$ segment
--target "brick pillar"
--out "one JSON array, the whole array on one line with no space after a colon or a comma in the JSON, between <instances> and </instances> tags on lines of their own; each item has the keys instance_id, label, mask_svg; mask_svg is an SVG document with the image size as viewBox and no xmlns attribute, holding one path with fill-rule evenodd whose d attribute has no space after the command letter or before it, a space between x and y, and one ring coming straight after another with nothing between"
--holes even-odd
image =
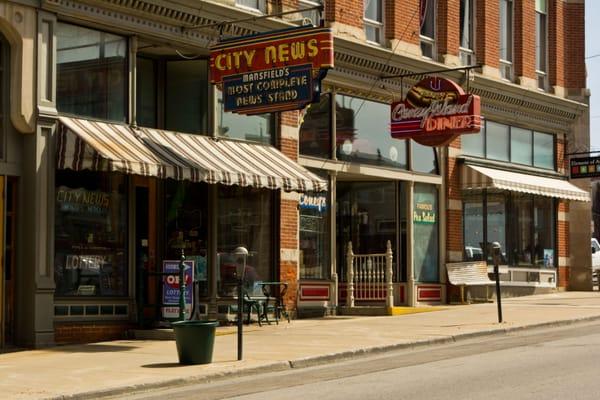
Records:
<instances>
[{"instance_id":1,"label":"brick pillar","mask_svg":"<svg viewBox=\"0 0 600 400\"><path fill-rule=\"evenodd\" d=\"M478 63L484 64L484 74L493 75L499 77L499 0L487 0L485 1L476 1L476 58Z\"/></svg>"},{"instance_id":2,"label":"brick pillar","mask_svg":"<svg viewBox=\"0 0 600 400\"><path fill-rule=\"evenodd\" d=\"M567 288L569 284L570 272L570 251L569 228L568 214L569 210L569 203L565 200L560 200L558 203L557 239L558 255L557 259L558 267L557 288Z\"/></svg>"},{"instance_id":3,"label":"brick pillar","mask_svg":"<svg viewBox=\"0 0 600 400\"><path fill-rule=\"evenodd\" d=\"M441 60L447 65L459 65L460 29L460 0L438 1L437 16L437 33L438 53L441 57Z\"/></svg>"},{"instance_id":4,"label":"brick pillar","mask_svg":"<svg viewBox=\"0 0 600 400\"><path fill-rule=\"evenodd\" d=\"M564 47L566 50L565 61L569 60L565 65L565 85L567 89L573 89L579 92L581 88L586 88L586 71L584 55L585 53L585 17L585 6L583 1L579 2L563 2L565 14Z\"/></svg>"},{"instance_id":5,"label":"brick pillar","mask_svg":"<svg viewBox=\"0 0 600 400\"><path fill-rule=\"evenodd\" d=\"M293 314L296 309L298 288L299 270L299 232L298 197L296 193L289 193L281 192L280 215L280 268L279 277L280 281L288 283L288 289L284 301L288 310ZM298 159L299 113L295 111L280 113L280 120L281 124L280 128L279 147L283 154L295 161Z\"/></svg>"},{"instance_id":6,"label":"brick pillar","mask_svg":"<svg viewBox=\"0 0 600 400\"><path fill-rule=\"evenodd\" d=\"M565 62L566 58L565 43L565 23L564 4L563 0L553 0L548 2L548 66L549 82L552 87L555 87L554 92L558 94L562 91L556 87L565 88ZM579 28L583 30L583 25Z\"/></svg>"},{"instance_id":7,"label":"brick pillar","mask_svg":"<svg viewBox=\"0 0 600 400\"><path fill-rule=\"evenodd\" d=\"M401 2L401 6L399 6L399 1L390 1L384 1L385 7L385 33L386 37L390 42L390 47L399 49L403 52L418 56L421 56L420 45L420 0L405 0Z\"/></svg>"},{"instance_id":8,"label":"brick pillar","mask_svg":"<svg viewBox=\"0 0 600 400\"><path fill-rule=\"evenodd\" d=\"M325 20L327 25L331 27L335 35L346 36L350 36L361 40L365 40L365 36L363 23L364 9L364 5L363 0L328 0L324 2L325 6Z\"/></svg>"},{"instance_id":9,"label":"brick pillar","mask_svg":"<svg viewBox=\"0 0 600 400\"><path fill-rule=\"evenodd\" d=\"M521 85L535 89L537 88L535 63L536 57L536 38L535 31L536 27L535 10L535 1L513 1L514 17L514 60L513 58L514 73Z\"/></svg>"},{"instance_id":10,"label":"brick pillar","mask_svg":"<svg viewBox=\"0 0 600 400\"><path fill-rule=\"evenodd\" d=\"M461 144L460 136L448 145L448 153L446 173L445 179L447 195L446 241L447 262L459 262L463 260L463 218L462 195L460 185L460 169L456 158L460 154ZM447 300L450 301L458 300L460 296L459 288L453 286L447 283Z\"/></svg>"}]
</instances>

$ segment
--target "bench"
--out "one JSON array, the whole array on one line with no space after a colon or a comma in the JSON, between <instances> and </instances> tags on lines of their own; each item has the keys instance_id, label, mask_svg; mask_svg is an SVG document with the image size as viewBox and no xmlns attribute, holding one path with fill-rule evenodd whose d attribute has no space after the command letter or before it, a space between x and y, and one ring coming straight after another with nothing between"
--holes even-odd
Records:
<instances>
[{"instance_id":1,"label":"bench","mask_svg":"<svg viewBox=\"0 0 600 400\"><path fill-rule=\"evenodd\" d=\"M447 263L446 265L449 281L452 285L459 286L460 290L461 303L465 304L464 297L464 288L467 286L486 286L486 301L488 298L488 286L496 284L494 280L489 279L487 263L484 261L477 261L475 262L465 262Z\"/></svg>"}]
</instances>

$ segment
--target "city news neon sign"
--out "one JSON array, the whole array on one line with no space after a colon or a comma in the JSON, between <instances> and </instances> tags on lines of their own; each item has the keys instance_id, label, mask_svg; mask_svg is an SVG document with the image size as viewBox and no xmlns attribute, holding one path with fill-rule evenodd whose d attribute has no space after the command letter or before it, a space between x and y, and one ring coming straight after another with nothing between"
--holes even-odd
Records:
<instances>
[{"instance_id":1,"label":"city news neon sign","mask_svg":"<svg viewBox=\"0 0 600 400\"><path fill-rule=\"evenodd\" d=\"M422 80L412 87L403 101L392 103L391 108L391 136L398 139L412 139L423 145L432 146L444 146L462 134L479 132L481 127L480 97L475 95L465 93L461 86L450 80L438 77L429 77Z\"/></svg>"}]
</instances>

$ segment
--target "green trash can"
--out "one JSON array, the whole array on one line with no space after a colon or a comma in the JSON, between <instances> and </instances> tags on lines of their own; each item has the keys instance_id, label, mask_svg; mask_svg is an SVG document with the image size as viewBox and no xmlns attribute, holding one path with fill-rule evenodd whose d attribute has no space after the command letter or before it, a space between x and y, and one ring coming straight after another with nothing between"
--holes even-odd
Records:
<instances>
[{"instance_id":1,"label":"green trash can","mask_svg":"<svg viewBox=\"0 0 600 400\"><path fill-rule=\"evenodd\" d=\"M174 330L179 361L182 364L207 364L212 362L215 335L216 327L220 324L215 320L207 321L178 321L171 324Z\"/></svg>"}]
</instances>

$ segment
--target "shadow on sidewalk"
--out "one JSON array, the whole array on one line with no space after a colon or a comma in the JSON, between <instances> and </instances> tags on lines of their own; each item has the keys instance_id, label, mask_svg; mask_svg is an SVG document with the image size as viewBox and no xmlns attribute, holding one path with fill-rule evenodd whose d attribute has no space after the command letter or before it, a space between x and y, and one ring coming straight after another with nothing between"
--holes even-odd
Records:
<instances>
[{"instance_id":1,"label":"shadow on sidewalk","mask_svg":"<svg viewBox=\"0 0 600 400\"><path fill-rule=\"evenodd\" d=\"M140 367L145 368L170 368L183 367L190 366L178 363L157 363L155 364L149 364L143 365Z\"/></svg>"},{"instance_id":2,"label":"shadow on sidewalk","mask_svg":"<svg viewBox=\"0 0 600 400\"><path fill-rule=\"evenodd\" d=\"M116 352L129 351L134 350L139 348L138 346L128 345L117 345L106 343L89 343L91 344L69 345L50 347L43 349L45 350L58 352L81 353L105 353Z\"/></svg>"}]
</instances>

